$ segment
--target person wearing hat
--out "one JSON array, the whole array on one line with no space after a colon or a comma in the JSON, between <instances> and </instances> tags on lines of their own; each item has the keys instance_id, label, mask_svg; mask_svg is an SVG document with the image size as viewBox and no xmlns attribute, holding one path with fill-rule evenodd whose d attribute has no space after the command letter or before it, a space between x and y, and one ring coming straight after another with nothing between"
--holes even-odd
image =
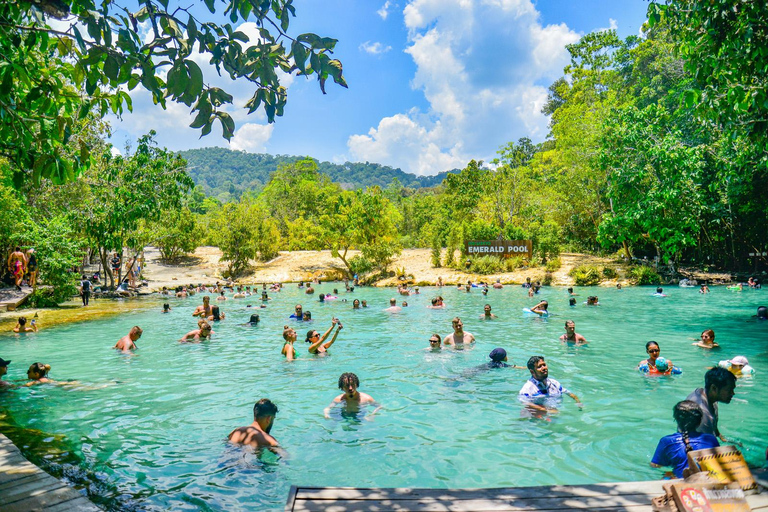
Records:
<instances>
[{"instance_id":1,"label":"person wearing hat","mask_svg":"<svg viewBox=\"0 0 768 512\"><path fill-rule=\"evenodd\" d=\"M491 361L487 364L488 368L506 368L525 369L525 367L519 366L512 364L507 364L508 360L507 354L504 348L497 347L492 350L489 354Z\"/></svg>"},{"instance_id":2,"label":"person wearing hat","mask_svg":"<svg viewBox=\"0 0 768 512\"><path fill-rule=\"evenodd\" d=\"M748 359L744 356L737 356L729 360L720 361L718 365L720 367L728 370L738 378L741 377L753 375L755 372L754 368L749 365Z\"/></svg>"},{"instance_id":3,"label":"person wearing hat","mask_svg":"<svg viewBox=\"0 0 768 512\"><path fill-rule=\"evenodd\" d=\"M11 361L5 360L0 357L0 388L5 387L10 387L14 385L2 380L2 377L7 374L7 367Z\"/></svg>"}]
</instances>

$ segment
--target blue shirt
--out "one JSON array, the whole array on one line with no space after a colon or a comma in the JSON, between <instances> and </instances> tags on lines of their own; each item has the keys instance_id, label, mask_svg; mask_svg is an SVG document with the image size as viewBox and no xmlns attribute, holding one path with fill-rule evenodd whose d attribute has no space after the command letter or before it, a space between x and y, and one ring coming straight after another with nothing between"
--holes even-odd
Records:
<instances>
[{"instance_id":1,"label":"blue shirt","mask_svg":"<svg viewBox=\"0 0 768 512\"><path fill-rule=\"evenodd\" d=\"M663 437L659 442L651 462L661 466L671 466L676 477L683 478L683 470L688 467L688 462L686 448L681 432ZM689 442L693 450L705 449L720 446L716 437L710 434L705 434L697 432L691 432L689 435Z\"/></svg>"}]
</instances>

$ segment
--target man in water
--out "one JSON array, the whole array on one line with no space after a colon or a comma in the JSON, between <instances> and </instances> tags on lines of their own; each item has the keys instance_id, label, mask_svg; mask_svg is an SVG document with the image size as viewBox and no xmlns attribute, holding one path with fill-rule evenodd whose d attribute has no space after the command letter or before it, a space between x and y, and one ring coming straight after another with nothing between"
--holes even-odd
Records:
<instances>
[{"instance_id":1,"label":"man in water","mask_svg":"<svg viewBox=\"0 0 768 512\"><path fill-rule=\"evenodd\" d=\"M293 319L301 321L303 320L303 307L299 304L295 305L295 310L294 314L290 315L288 319Z\"/></svg>"},{"instance_id":2,"label":"man in water","mask_svg":"<svg viewBox=\"0 0 768 512\"><path fill-rule=\"evenodd\" d=\"M116 344L113 348L123 351L127 351L132 350L137 348L135 343L141 336L143 332L141 328L137 326L135 326L130 330L129 334L121 338Z\"/></svg>"},{"instance_id":3,"label":"man in water","mask_svg":"<svg viewBox=\"0 0 768 512\"><path fill-rule=\"evenodd\" d=\"M500 283L500 279L497 278L496 282L493 284L493 288L496 289L502 289L503 287L504 286Z\"/></svg>"},{"instance_id":4,"label":"man in water","mask_svg":"<svg viewBox=\"0 0 768 512\"><path fill-rule=\"evenodd\" d=\"M520 391L518 396L519 400L525 404L526 408L534 412L556 412L557 410L550 407L546 407L543 403L546 399L553 398L559 398L565 394L574 399L579 407L582 407L582 403L577 396L564 387L557 381L548 377L548 367L543 356L533 356L528 361L527 366L531 374L531 378L524 384Z\"/></svg>"},{"instance_id":5,"label":"man in water","mask_svg":"<svg viewBox=\"0 0 768 512\"><path fill-rule=\"evenodd\" d=\"M197 307L191 316L197 316L205 318L209 317L212 313L211 314L210 297L205 295L203 298L203 304Z\"/></svg>"},{"instance_id":6,"label":"man in water","mask_svg":"<svg viewBox=\"0 0 768 512\"><path fill-rule=\"evenodd\" d=\"M330 412L337 404L343 404L344 412L354 414L358 413L361 405L372 404L377 408L369 415L365 419L371 418L382 408L370 395L356 391L360 384L359 379L355 373L343 373L338 380L338 387L344 392L333 400L329 406L324 409L324 415L326 419L330 419Z\"/></svg>"},{"instance_id":7,"label":"man in water","mask_svg":"<svg viewBox=\"0 0 768 512\"><path fill-rule=\"evenodd\" d=\"M728 442L720 432L718 426L718 409L717 402L730 403L735 393L736 381L736 376L725 368L715 367L706 372L705 377L705 384L704 388L698 388L687 397L687 399L697 403L702 411L702 420L697 430L698 432L710 434L717 436L723 443Z\"/></svg>"},{"instance_id":8,"label":"man in water","mask_svg":"<svg viewBox=\"0 0 768 512\"><path fill-rule=\"evenodd\" d=\"M490 305L489 304L485 304L484 309L484 314L480 315L480 319L483 319L488 320L497 318L497 316L492 313L491 310L492 309Z\"/></svg>"},{"instance_id":9,"label":"man in water","mask_svg":"<svg viewBox=\"0 0 768 512\"><path fill-rule=\"evenodd\" d=\"M560 337L560 340L564 342L579 345L587 344L587 341L582 335L575 332L575 322L572 320L567 320L565 323L565 329L566 333Z\"/></svg>"},{"instance_id":10,"label":"man in water","mask_svg":"<svg viewBox=\"0 0 768 512\"><path fill-rule=\"evenodd\" d=\"M445 337L443 343L447 345L453 346L467 344L475 343L475 337L471 333L463 331L463 323L459 317L455 317L452 321L452 326L455 331Z\"/></svg>"},{"instance_id":11,"label":"man in water","mask_svg":"<svg viewBox=\"0 0 768 512\"><path fill-rule=\"evenodd\" d=\"M237 428L230 433L228 437L229 441L235 444L247 445L255 447L266 447L270 448L279 446L278 442L270 433L275 417L278 412L277 406L268 399L264 398L254 404L253 412L254 418L253 423L247 426Z\"/></svg>"},{"instance_id":12,"label":"man in water","mask_svg":"<svg viewBox=\"0 0 768 512\"><path fill-rule=\"evenodd\" d=\"M397 301L395 298L391 298L389 302L390 306L387 308L383 310L383 311L391 313L396 313L402 311L401 307L397 306Z\"/></svg>"},{"instance_id":13,"label":"man in water","mask_svg":"<svg viewBox=\"0 0 768 512\"><path fill-rule=\"evenodd\" d=\"M7 382L2 380L2 378L7 372L7 367L11 361L3 360L5 359L0 358L0 388L7 387L12 387L13 385Z\"/></svg>"},{"instance_id":14,"label":"man in water","mask_svg":"<svg viewBox=\"0 0 768 512\"><path fill-rule=\"evenodd\" d=\"M13 275L16 288L20 291L24 274L27 268L27 261L26 257L19 247L17 246L14 251L10 254L7 262L9 271Z\"/></svg>"}]
</instances>

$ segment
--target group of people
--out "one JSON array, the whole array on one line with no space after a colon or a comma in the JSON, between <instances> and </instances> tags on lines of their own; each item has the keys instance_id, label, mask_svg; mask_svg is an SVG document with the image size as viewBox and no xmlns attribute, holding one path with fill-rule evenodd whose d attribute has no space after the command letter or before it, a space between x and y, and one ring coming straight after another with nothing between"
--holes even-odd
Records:
<instances>
[{"instance_id":1,"label":"group of people","mask_svg":"<svg viewBox=\"0 0 768 512\"><path fill-rule=\"evenodd\" d=\"M7 267L13 278L16 289L21 291L25 278L29 287L36 290L37 272L37 256L34 248L30 248L24 253L19 246L16 246L9 256L7 262Z\"/></svg>"}]
</instances>

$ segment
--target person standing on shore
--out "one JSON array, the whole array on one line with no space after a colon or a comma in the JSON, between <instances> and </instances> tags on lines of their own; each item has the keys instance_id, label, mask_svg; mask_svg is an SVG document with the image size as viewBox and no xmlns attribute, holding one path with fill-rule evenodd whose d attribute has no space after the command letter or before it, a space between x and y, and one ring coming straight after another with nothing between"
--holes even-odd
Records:
<instances>
[{"instance_id":1,"label":"person standing on shore","mask_svg":"<svg viewBox=\"0 0 768 512\"><path fill-rule=\"evenodd\" d=\"M36 254L34 248L30 248L27 252L27 276L28 284L33 290L36 290L37 272L38 274L37 265L37 261Z\"/></svg>"},{"instance_id":2,"label":"person standing on shore","mask_svg":"<svg viewBox=\"0 0 768 512\"><path fill-rule=\"evenodd\" d=\"M21 285L27 266L27 261L26 257L19 247L17 246L14 251L10 254L7 262L8 268L14 278L15 285L17 290L21 291Z\"/></svg>"},{"instance_id":3,"label":"person standing on shore","mask_svg":"<svg viewBox=\"0 0 768 512\"><path fill-rule=\"evenodd\" d=\"M81 295L83 306L89 306L89 300L91 293L92 282L88 279L86 275L82 275L81 288Z\"/></svg>"}]
</instances>

